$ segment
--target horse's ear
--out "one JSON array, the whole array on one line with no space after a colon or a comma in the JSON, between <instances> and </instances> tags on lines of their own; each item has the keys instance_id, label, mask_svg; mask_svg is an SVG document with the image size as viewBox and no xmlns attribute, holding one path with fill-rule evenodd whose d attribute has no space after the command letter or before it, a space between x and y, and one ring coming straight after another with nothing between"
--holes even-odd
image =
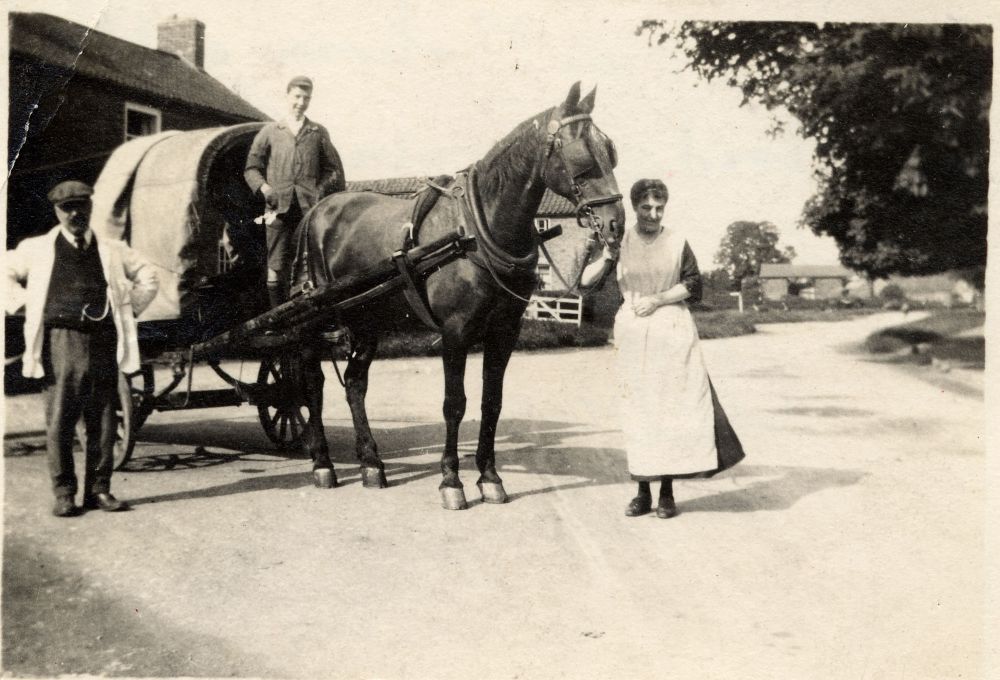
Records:
<instances>
[{"instance_id":1,"label":"horse's ear","mask_svg":"<svg viewBox=\"0 0 1000 680\"><path fill-rule=\"evenodd\" d=\"M578 107L581 113L591 113L594 107L596 95L596 85L579 103Z\"/></svg>"},{"instance_id":2,"label":"horse's ear","mask_svg":"<svg viewBox=\"0 0 1000 680\"><path fill-rule=\"evenodd\" d=\"M574 110L579 103L581 87L580 81L578 81L572 85L565 101L563 104L563 110L567 113Z\"/></svg>"}]
</instances>

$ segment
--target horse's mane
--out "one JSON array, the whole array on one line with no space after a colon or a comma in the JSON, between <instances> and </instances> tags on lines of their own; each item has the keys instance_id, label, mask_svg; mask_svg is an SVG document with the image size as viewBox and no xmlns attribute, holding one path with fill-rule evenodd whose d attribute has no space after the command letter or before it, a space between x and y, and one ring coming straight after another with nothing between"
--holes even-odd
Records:
<instances>
[{"instance_id":1,"label":"horse's mane","mask_svg":"<svg viewBox=\"0 0 1000 680\"><path fill-rule=\"evenodd\" d=\"M555 106L522 122L492 147L479 163L479 185L494 196L499 195L507 184L517 178L528 176L539 158L539 144L544 143L544 126Z\"/></svg>"},{"instance_id":2,"label":"horse's mane","mask_svg":"<svg viewBox=\"0 0 1000 680\"><path fill-rule=\"evenodd\" d=\"M553 107L528 119L517 126L501 140L495 144L479 163L479 185L495 196L500 194L506 185L515 179L527 177L540 158L539 145L544 143L546 125L556 107ZM586 133L591 141L589 148L600 168L612 166L609 151L610 140L591 123Z\"/></svg>"}]
</instances>

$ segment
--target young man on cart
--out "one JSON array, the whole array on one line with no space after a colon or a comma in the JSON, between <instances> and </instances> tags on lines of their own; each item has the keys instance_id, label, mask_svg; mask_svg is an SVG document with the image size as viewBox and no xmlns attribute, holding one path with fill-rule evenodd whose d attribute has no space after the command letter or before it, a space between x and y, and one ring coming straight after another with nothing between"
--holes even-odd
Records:
<instances>
[{"instance_id":1,"label":"young man on cart","mask_svg":"<svg viewBox=\"0 0 1000 680\"><path fill-rule=\"evenodd\" d=\"M294 255L293 233L304 213L326 195L344 188L340 159L325 128L305 117L312 96L313 82L305 76L297 76L289 82L286 89L287 114L284 120L268 123L257 134L248 153L244 176L250 188L262 195L266 205L265 219L268 254L267 290L271 306L277 306L288 299L291 260Z\"/></svg>"}]
</instances>

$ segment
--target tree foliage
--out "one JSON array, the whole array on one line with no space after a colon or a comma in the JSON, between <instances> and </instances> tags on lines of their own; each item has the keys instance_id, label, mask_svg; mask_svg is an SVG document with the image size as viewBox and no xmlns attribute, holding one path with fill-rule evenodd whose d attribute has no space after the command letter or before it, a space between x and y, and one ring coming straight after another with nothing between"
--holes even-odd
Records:
<instances>
[{"instance_id":1,"label":"tree foliage","mask_svg":"<svg viewBox=\"0 0 1000 680\"><path fill-rule=\"evenodd\" d=\"M709 80L721 77L743 92L744 102L757 101L771 110L783 107L799 121L801 134L816 141L815 164L819 190L804 207L803 220L815 233L830 235L837 241L844 265L880 278L890 273L925 274L972 267L981 286L986 257L989 127L992 71L991 27L986 25L822 24L779 22L687 22L671 27L660 21L645 21L637 30L661 44L672 41L683 54L692 70Z\"/></svg>"},{"instance_id":2,"label":"tree foliage","mask_svg":"<svg viewBox=\"0 0 1000 680\"><path fill-rule=\"evenodd\" d=\"M732 281L741 281L746 277L759 275L761 264L790 262L795 256L794 248L789 246L779 251L777 245L779 234L777 227L769 222L736 221L728 226L715 257L715 263L720 265Z\"/></svg>"}]
</instances>

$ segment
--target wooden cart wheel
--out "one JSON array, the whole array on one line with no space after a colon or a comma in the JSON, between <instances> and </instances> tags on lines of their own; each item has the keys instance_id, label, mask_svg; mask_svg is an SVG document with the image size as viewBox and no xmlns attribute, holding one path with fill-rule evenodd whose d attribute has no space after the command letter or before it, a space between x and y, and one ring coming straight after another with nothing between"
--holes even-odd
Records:
<instances>
[{"instance_id":1,"label":"wooden cart wheel","mask_svg":"<svg viewBox=\"0 0 1000 680\"><path fill-rule=\"evenodd\" d=\"M259 418L266 436L282 450L294 449L300 446L306 423L303 406L299 402L295 383L288 371L289 358L274 357L262 360L258 375L257 386L261 392L261 396L257 403Z\"/></svg>"},{"instance_id":2,"label":"wooden cart wheel","mask_svg":"<svg viewBox=\"0 0 1000 680\"><path fill-rule=\"evenodd\" d=\"M133 431L137 433L153 410L153 402L155 386L153 366L149 365L143 365L138 373L125 377L128 382L130 399L132 403L133 417Z\"/></svg>"},{"instance_id":3,"label":"wooden cart wheel","mask_svg":"<svg viewBox=\"0 0 1000 680\"><path fill-rule=\"evenodd\" d=\"M117 421L117 430L114 451L114 469L121 469L130 459L134 450L137 434L141 424L138 418L139 411L132 397L132 379L119 372L118 390Z\"/></svg>"},{"instance_id":4,"label":"wooden cart wheel","mask_svg":"<svg viewBox=\"0 0 1000 680\"><path fill-rule=\"evenodd\" d=\"M136 443L136 435L142 423L136 417L143 409L142 403L135 395L144 388L135 384L146 385L152 390L152 377L151 368L149 374L150 380L145 382L142 375L146 372L144 367L143 373L131 378L119 372L116 400L116 434L113 457L114 461L114 469L120 469L130 460ZM86 431L82 415L75 427L76 436L82 448L86 449ZM143 418L148 414L148 409Z\"/></svg>"}]
</instances>

